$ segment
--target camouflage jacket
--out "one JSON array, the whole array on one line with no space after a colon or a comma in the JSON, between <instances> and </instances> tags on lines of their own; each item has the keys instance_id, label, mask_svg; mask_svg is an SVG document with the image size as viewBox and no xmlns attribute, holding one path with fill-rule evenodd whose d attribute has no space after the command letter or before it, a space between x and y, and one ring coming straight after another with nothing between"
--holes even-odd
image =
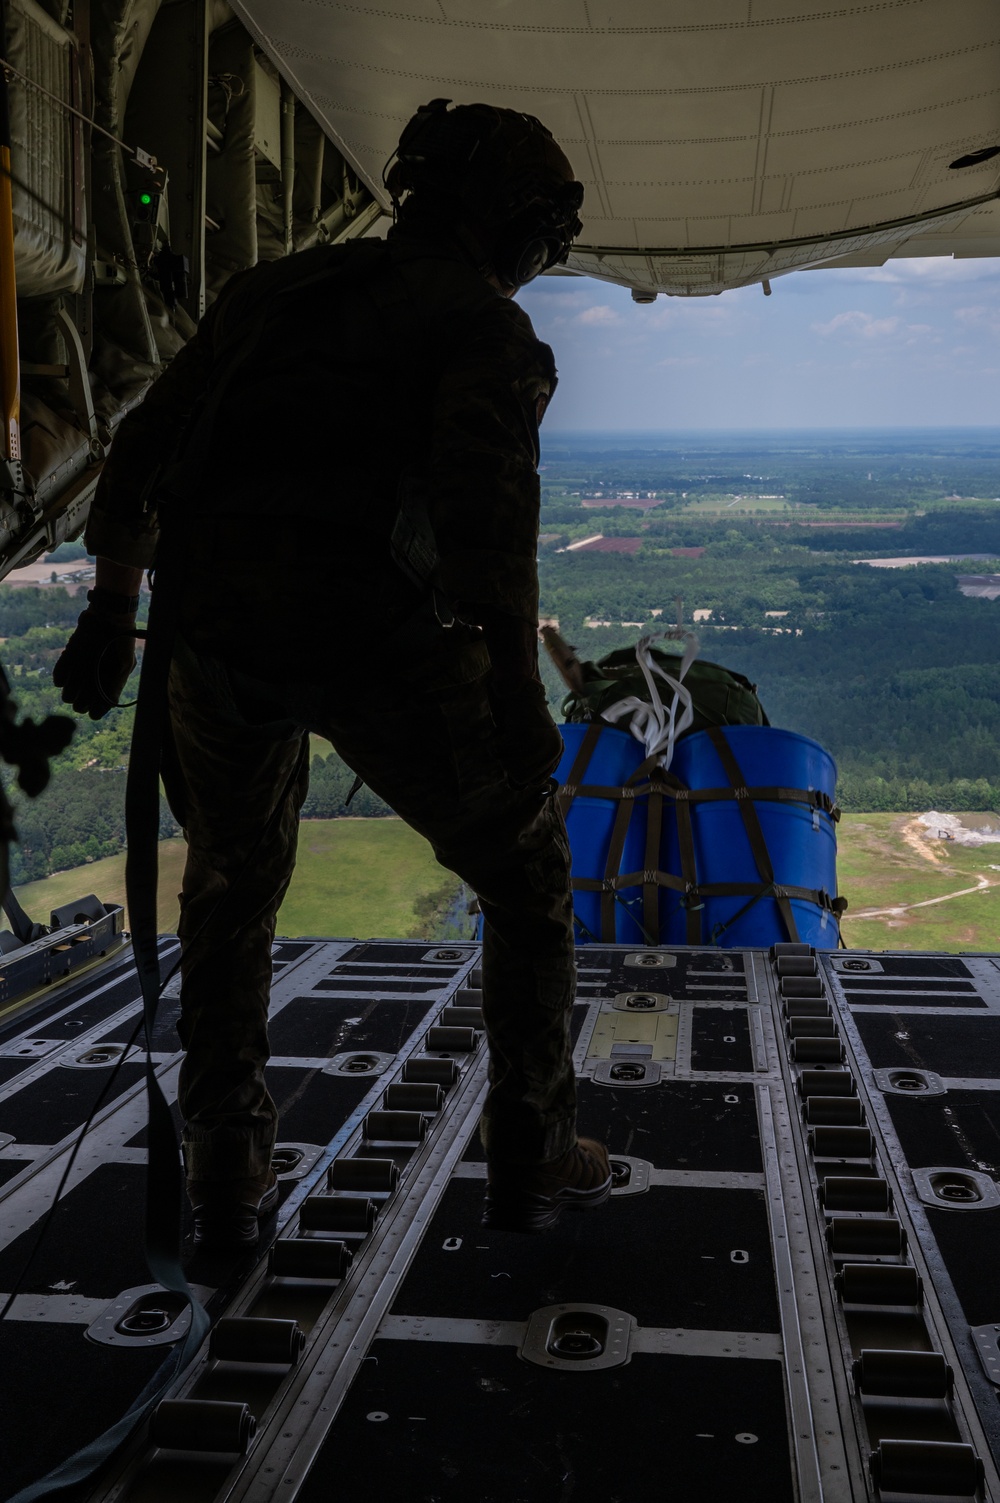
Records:
<instances>
[{"instance_id":1,"label":"camouflage jacket","mask_svg":"<svg viewBox=\"0 0 1000 1503\"><path fill-rule=\"evenodd\" d=\"M517 305L501 297L470 265L439 248L395 240L322 248L258 267L233 279L144 401L122 424L95 496L86 536L88 549L122 563L145 567L155 563L160 530L172 527L190 561L193 600L213 600L213 625L195 604L187 626L200 623L204 647L234 637L250 623L269 629L294 610L302 638L320 637L361 613L371 625L390 627L412 604L414 589L392 561L389 545L402 491L415 487L425 505L439 555L435 582L450 599L532 623L537 619L538 424L557 382L552 356ZM209 440L190 453L195 418L210 407Z\"/></svg>"}]
</instances>

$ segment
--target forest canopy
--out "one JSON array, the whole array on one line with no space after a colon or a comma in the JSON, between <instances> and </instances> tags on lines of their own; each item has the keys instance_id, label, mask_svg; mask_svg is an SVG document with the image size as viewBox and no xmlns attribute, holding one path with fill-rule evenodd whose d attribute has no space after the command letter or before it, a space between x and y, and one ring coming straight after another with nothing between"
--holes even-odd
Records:
<instances>
[{"instance_id":1,"label":"forest canopy","mask_svg":"<svg viewBox=\"0 0 1000 1503\"><path fill-rule=\"evenodd\" d=\"M873 435L808 440L799 435L733 440L703 436L647 445L549 438L543 465L539 567L542 617L555 620L582 657L593 658L682 619L697 630L703 655L756 681L771 723L813 737L831 750L839 766L838 801L847 810L1000 809L1000 601L963 595L959 579L1000 572L1000 443L995 435L955 434L889 440ZM21 882L120 851L124 843L124 783L138 674L132 675L120 708L98 723L79 718L73 743L57 762L50 788L34 803L16 795L20 841L13 854L14 880ZM37 718L64 710L50 672L85 602L57 584L35 589L0 585L0 651L20 710ZM392 813L369 789L361 788L347 805L354 774L334 753L313 756L304 819ZM542 670L556 719L564 688L550 664ZM883 569L857 560L899 558L946 559ZM178 833L165 802L161 805L161 834Z\"/></svg>"}]
</instances>

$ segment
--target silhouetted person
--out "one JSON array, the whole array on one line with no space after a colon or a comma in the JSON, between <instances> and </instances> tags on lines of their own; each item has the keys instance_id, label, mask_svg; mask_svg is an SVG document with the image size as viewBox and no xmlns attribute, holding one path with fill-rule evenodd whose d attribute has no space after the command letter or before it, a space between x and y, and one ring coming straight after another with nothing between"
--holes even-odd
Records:
<instances>
[{"instance_id":1,"label":"silhouetted person","mask_svg":"<svg viewBox=\"0 0 1000 1503\"><path fill-rule=\"evenodd\" d=\"M123 423L94 501L86 537L98 560L97 585L53 676L68 703L97 718L116 702L134 661L132 633L142 570L157 563L156 587L178 593L179 624L168 687L172 740L162 768L169 801L189 843L181 900L184 1155L198 1244L223 1248L251 1245L278 1192L270 1162L278 1113L263 1081L275 917L294 868L299 811L307 790L310 730L326 737L365 783L432 844L438 860L475 889L484 915L483 998L492 1077L482 1128L489 1166L486 1225L540 1231L567 1205L598 1206L611 1192L606 1151L577 1137L569 1022L575 986L568 843L550 779L562 749L537 673L538 424L556 385L554 360L510 295L569 252L584 192L550 133L531 116L434 100L406 126L386 181L398 212L388 239L315 249L234 277L146 399Z\"/></svg>"}]
</instances>

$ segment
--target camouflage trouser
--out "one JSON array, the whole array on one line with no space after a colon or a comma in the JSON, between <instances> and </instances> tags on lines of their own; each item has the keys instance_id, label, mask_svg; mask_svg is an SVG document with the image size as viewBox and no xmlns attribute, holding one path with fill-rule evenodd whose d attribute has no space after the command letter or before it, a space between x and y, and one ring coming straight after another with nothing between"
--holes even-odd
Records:
<instances>
[{"instance_id":1,"label":"camouflage trouser","mask_svg":"<svg viewBox=\"0 0 1000 1503\"><path fill-rule=\"evenodd\" d=\"M168 798L188 840L179 929L183 948L181 1040L186 1050L179 1086L188 1174L199 1179L263 1178L278 1124L276 1109L264 1083L271 960L276 915L294 868L299 812L308 784L308 730L324 735L371 789L430 841L439 862L465 880L479 896L484 917L483 1002L490 1053L490 1088L481 1129L491 1161L535 1162L557 1157L575 1142L575 1089L568 1027L575 987L568 849L561 813L543 789L510 787L501 763L486 688L489 661L480 642L456 627L400 679L369 672L363 681L285 686L255 681L178 643L170 676L172 746L163 765Z\"/></svg>"}]
</instances>

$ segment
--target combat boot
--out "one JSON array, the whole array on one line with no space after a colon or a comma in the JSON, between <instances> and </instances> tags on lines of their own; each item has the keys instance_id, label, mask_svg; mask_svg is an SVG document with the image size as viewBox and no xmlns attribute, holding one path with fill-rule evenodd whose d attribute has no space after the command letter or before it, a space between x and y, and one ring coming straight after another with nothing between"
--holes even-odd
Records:
<instances>
[{"instance_id":1,"label":"combat boot","mask_svg":"<svg viewBox=\"0 0 1000 1503\"><path fill-rule=\"evenodd\" d=\"M272 1213L278 1203L279 1187L274 1171L269 1169L266 1180L216 1181L187 1180L187 1190L193 1211L195 1248L201 1251L224 1254L241 1252L255 1246L259 1237L259 1221Z\"/></svg>"},{"instance_id":2,"label":"combat boot","mask_svg":"<svg viewBox=\"0 0 1000 1503\"><path fill-rule=\"evenodd\" d=\"M589 1210L603 1205L611 1194L612 1176L606 1148L595 1140L579 1139L575 1146L558 1159L537 1165L490 1164L483 1220L483 1225L488 1229L531 1233L544 1231L553 1226L564 1209Z\"/></svg>"}]
</instances>

